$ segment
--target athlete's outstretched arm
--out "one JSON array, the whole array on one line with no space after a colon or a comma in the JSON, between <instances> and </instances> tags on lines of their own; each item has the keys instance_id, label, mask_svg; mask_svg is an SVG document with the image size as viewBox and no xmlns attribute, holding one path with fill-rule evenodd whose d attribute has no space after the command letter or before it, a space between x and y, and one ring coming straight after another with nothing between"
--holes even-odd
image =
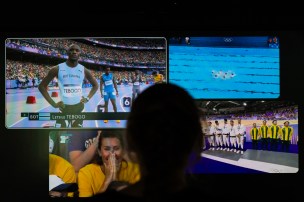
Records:
<instances>
[{"instance_id":1,"label":"athlete's outstretched arm","mask_svg":"<svg viewBox=\"0 0 304 202\"><path fill-rule=\"evenodd\" d=\"M47 90L48 85L58 74L58 66L56 66L52 68L51 69L48 73L46 77L42 80L38 87L39 90L48 103L54 107L55 108L61 107L59 103L55 103L54 101L50 96ZM64 104L61 102L60 102L60 103Z\"/></svg>"},{"instance_id":2,"label":"athlete's outstretched arm","mask_svg":"<svg viewBox=\"0 0 304 202\"><path fill-rule=\"evenodd\" d=\"M97 81L92 75L88 69L84 68L85 76L92 85L92 87L88 95L89 98L92 98L98 89L98 83Z\"/></svg>"}]
</instances>

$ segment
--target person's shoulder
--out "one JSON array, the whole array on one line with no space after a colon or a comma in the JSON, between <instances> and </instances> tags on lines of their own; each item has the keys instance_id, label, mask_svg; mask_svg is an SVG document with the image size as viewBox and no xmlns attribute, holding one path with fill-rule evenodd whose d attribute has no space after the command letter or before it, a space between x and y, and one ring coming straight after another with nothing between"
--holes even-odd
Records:
<instances>
[{"instance_id":1,"label":"person's shoulder","mask_svg":"<svg viewBox=\"0 0 304 202\"><path fill-rule=\"evenodd\" d=\"M59 69L59 64L51 67L50 66L49 72L58 73Z\"/></svg>"},{"instance_id":2,"label":"person's shoulder","mask_svg":"<svg viewBox=\"0 0 304 202\"><path fill-rule=\"evenodd\" d=\"M64 158L55 154L50 153L49 155L49 159L53 161L61 161L62 162L66 161Z\"/></svg>"},{"instance_id":3,"label":"person's shoulder","mask_svg":"<svg viewBox=\"0 0 304 202\"><path fill-rule=\"evenodd\" d=\"M104 177L104 175L101 170L99 165L94 163L93 163L86 165L80 169L78 175L78 179L90 178L94 178L98 177L98 180L100 180L99 177Z\"/></svg>"},{"instance_id":4,"label":"person's shoulder","mask_svg":"<svg viewBox=\"0 0 304 202\"><path fill-rule=\"evenodd\" d=\"M94 163L91 163L86 165L82 168L80 169L84 171L87 170L100 170L100 166L99 165Z\"/></svg>"}]
</instances>

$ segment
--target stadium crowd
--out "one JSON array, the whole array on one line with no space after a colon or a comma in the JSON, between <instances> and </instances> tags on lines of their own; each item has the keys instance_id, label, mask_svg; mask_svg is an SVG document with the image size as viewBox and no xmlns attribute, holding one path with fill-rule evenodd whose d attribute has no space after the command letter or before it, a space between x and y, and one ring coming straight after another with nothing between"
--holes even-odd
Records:
<instances>
[{"instance_id":1,"label":"stadium crowd","mask_svg":"<svg viewBox=\"0 0 304 202\"><path fill-rule=\"evenodd\" d=\"M16 80L17 87L22 87L27 85L28 83L33 81L34 78L34 81L36 87L40 82L46 75L52 66L50 65L40 64L20 61L10 60L6 60L6 80ZM116 79L117 85L123 85L121 84L127 85L132 82L131 77L135 73L135 69L131 69L128 71L124 70L120 71L112 71ZM142 82L153 82L153 77L150 71L141 71L141 78ZM103 72L98 70L91 69L92 75L98 80L100 79ZM55 86L56 81L50 84ZM84 85L88 82L84 81Z\"/></svg>"},{"instance_id":2,"label":"stadium crowd","mask_svg":"<svg viewBox=\"0 0 304 202\"><path fill-rule=\"evenodd\" d=\"M102 62L112 63L120 65L127 65L135 67L139 65L152 66L160 66L164 67L166 63L166 52L163 50L144 50L127 50L111 48L91 46L86 44L71 40L65 39L27 39L21 40L15 39L11 39L6 41L7 47L13 47L14 44L20 45L25 47L29 47L34 49L38 49L38 53L46 55L50 55L56 57L62 57L66 54L66 50L69 46L73 44L77 44L82 50L81 58L85 60L89 60L93 61L98 64Z\"/></svg>"},{"instance_id":3,"label":"stadium crowd","mask_svg":"<svg viewBox=\"0 0 304 202\"><path fill-rule=\"evenodd\" d=\"M272 110L269 110L257 112L248 113L248 112L234 114L224 115L211 115L207 116L207 120L213 120L224 119L224 118L236 120L236 119L249 120L291 120L298 119L298 107L296 106L293 106L289 107L284 107Z\"/></svg>"},{"instance_id":4,"label":"stadium crowd","mask_svg":"<svg viewBox=\"0 0 304 202\"><path fill-rule=\"evenodd\" d=\"M111 47L115 46L118 47L125 47L131 49L139 49L137 48L144 49L165 49L166 47L164 43L164 39L156 39L142 38L141 40L129 38L119 39L121 38L101 38L93 39L89 38L88 41L92 41L93 42L104 45L107 45Z\"/></svg>"}]
</instances>

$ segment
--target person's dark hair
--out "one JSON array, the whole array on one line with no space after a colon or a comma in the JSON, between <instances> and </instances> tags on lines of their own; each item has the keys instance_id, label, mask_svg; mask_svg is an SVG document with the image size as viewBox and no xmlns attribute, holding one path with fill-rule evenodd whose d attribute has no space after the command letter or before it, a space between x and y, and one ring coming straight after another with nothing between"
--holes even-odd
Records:
<instances>
[{"instance_id":1,"label":"person's dark hair","mask_svg":"<svg viewBox=\"0 0 304 202\"><path fill-rule=\"evenodd\" d=\"M117 138L120 142L120 144L122 148L123 151L124 149L125 144L124 146L123 135L123 131L121 130L103 130L101 133L100 137L99 135L98 146L98 150L100 150L102 142L102 139L105 138ZM103 163L102 159L99 155L96 160L96 163L100 165L104 164Z\"/></svg>"},{"instance_id":2,"label":"person's dark hair","mask_svg":"<svg viewBox=\"0 0 304 202\"><path fill-rule=\"evenodd\" d=\"M158 72L154 71L153 70L152 75L156 75L157 73Z\"/></svg>"},{"instance_id":3,"label":"person's dark hair","mask_svg":"<svg viewBox=\"0 0 304 202\"><path fill-rule=\"evenodd\" d=\"M190 94L180 87L172 84L156 84L143 91L134 101L128 119L126 136L128 151L135 152L141 168L141 173L143 167L145 173L140 174L145 178L146 171L150 176L154 173L166 175L173 172L177 169L185 169L188 164L190 153L194 152L199 156L202 145L202 130L198 108Z\"/></svg>"}]
</instances>

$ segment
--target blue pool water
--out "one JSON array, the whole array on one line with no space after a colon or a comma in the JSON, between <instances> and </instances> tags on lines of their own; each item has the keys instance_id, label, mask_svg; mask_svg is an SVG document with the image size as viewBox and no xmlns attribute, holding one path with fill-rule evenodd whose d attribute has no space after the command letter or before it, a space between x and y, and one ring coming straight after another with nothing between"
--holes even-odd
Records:
<instances>
[{"instance_id":1,"label":"blue pool water","mask_svg":"<svg viewBox=\"0 0 304 202\"><path fill-rule=\"evenodd\" d=\"M257 98L278 98L280 94L280 77L279 73L280 69L279 56L279 49L264 48L228 47L202 47L169 45L169 82L176 84L184 88L196 99L204 99ZM211 71L220 72L232 72L236 75L231 78L215 77Z\"/></svg>"}]
</instances>

